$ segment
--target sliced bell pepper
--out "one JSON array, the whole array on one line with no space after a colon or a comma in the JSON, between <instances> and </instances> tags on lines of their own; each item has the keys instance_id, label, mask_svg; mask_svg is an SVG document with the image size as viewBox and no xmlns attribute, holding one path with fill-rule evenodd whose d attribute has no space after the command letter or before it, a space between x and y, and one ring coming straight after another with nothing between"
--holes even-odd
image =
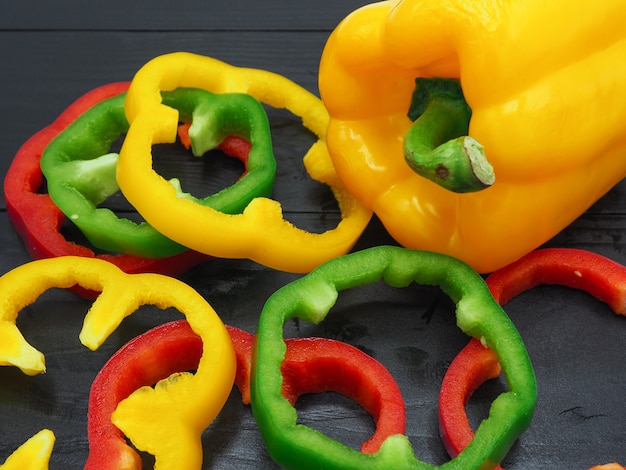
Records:
<instances>
[{"instance_id":1,"label":"sliced bell pepper","mask_svg":"<svg viewBox=\"0 0 626 470\"><path fill-rule=\"evenodd\" d=\"M8 170L4 180L4 192L8 215L17 232L21 236L30 255L35 259L47 258L70 255L104 259L114 264L127 273L152 272L177 276L193 266L209 260L212 257L189 250L173 256L157 259L144 258L126 254L97 254L90 248L68 240L61 232L65 216L47 194L42 192L44 181L40 166L40 158L49 142L83 113L96 104L126 91L128 84L124 82L105 85L88 92L73 103L50 125L29 138L19 149ZM85 297L93 298L95 293L77 287L72 289Z\"/></svg>"},{"instance_id":2,"label":"sliced bell pepper","mask_svg":"<svg viewBox=\"0 0 626 470\"><path fill-rule=\"evenodd\" d=\"M357 348L343 342L325 338L309 337L305 338L289 338L285 341L286 347L285 359L281 366L283 380L281 394L293 405L302 394L333 391L350 398L363 407L373 418L376 424L376 431L361 447L362 453L375 453L387 436L405 432L406 412L401 392L394 378L383 365ZM236 351L242 351L241 357L246 360L239 362L236 383L241 393L243 404L250 404L250 378L252 366L253 346L254 336L231 327L231 335Z\"/></svg>"},{"instance_id":3,"label":"sliced bell pepper","mask_svg":"<svg viewBox=\"0 0 626 470\"><path fill-rule=\"evenodd\" d=\"M182 371L195 370L202 355L203 344L201 338L193 332L186 320L177 320L156 327L133 339L120 348L105 364L92 383L89 399L87 432L89 444L89 453L84 470L121 470L142 469L141 457L128 444L123 434L111 421L111 415L120 401L142 386L151 385L175 373ZM238 367L242 360L241 352L237 342L233 342ZM235 383L240 375L237 371Z\"/></svg>"},{"instance_id":4,"label":"sliced bell pepper","mask_svg":"<svg viewBox=\"0 0 626 470\"><path fill-rule=\"evenodd\" d=\"M48 429L43 429L30 438L8 457L4 463L0 467L1 470L48 470L49 462L55 440L54 433Z\"/></svg>"},{"instance_id":5,"label":"sliced bell pepper","mask_svg":"<svg viewBox=\"0 0 626 470\"><path fill-rule=\"evenodd\" d=\"M123 434L111 421L111 416L120 401L142 386L150 385L178 371L196 369L202 353L202 340L191 329L186 320L178 320L156 327L133 339L117 351L101 369L91 387L88 417L88 435L90 450L84 470L129 470L142 468L141 458L128 444ZM287 340L287 355L282 367L284 372L283 393L293 404L302 393L313 393L332 390L353 398L372 414L377 423L376 433L363 445L364 451L375 451L387 435L404 432L405 420L404 402L396 382L384 366L358 349L339 341L323 338L294 338ZM235 384L241 393L243 404L250 404L249 383L254 335L233 327L227 326L235 350L237 365Z\"/></svg>"},{"instance_id":6,"label":"sliced bell pepper","mask_svg":"<svg viewBox=\"0 0 626 470\"><path fill-rule=\"evenodd\" d=\"M225 258L248 258L275 269L294 272L306 272L325 261L350 250L370 220L372 214L346 191L336 175L325 145L325 134L329 115L319 99L287 78L267 71L235 67L209 57L180 52L156 57L144 65L133 78L125 103L126 114L130 127L121 149L117 169L117 180L123 193L145 220L166 236L189 248L208 254ZM248 93L269 106L287 109L302 118L303 124L319 138L304 157L305 166L312 178L330 186L337 200L343 218L335 228L319 234L301 230L284 219L279 201L267 198L255 198L241 214L226 214L179 197L173 186L152 170L151 148L154 144L172 142L176 135L178 116L175 110L162 104L161 93L179 87L201 88L216 93ZM160 204L153 204L156 197Z\"/></svg>"},{"instance_id":7,"label":"sliced bell pepper","mask_svg":"<svg viewBox=\"0 0 626 470\"><path fill-rule=\"evenodd\" d=\"M360 448L361 454L376 454L387 437L404 433L406 417L404 402L399 387L387 369L380 363L357 348L336 340L308 337L310 338L289 338L285 342L287 348L285 358L281 366L281 372L283 377L282 394L293 406L301 394L333 391L352 399L363 407L376 421L376 431Z\"/></svg>"},{"instance_id":8,"label":"sliced bell pepper","mask_svg":"<svg viewBox=\"0 0 626 470\"><path fill-rule=\"evenodd\" d=\"M486 347L478 340L472 339L468 344L453 360L447 370L441 385L439 397L439 430L442 441L446 450L451 457L455 456L471 442L474 437L465 408L467 402L476 389L486 381L499 376L502 371L496 355L492 350ZM502 470L501 465L495 465L493 470Z\"/></svg>"},{"instance_id":9,"label":"sliced bell pepper","mask_svg":"<svg viewBox=\"0 0 626 470\"><path fill-rule=\"evenodd\" d=\"M548 284L560 285L585 291L599 300L607 304L617 314L626 315L626 270L625 266L601 255L583 249L567 248L545 248L531 252L518 261L507 266L488 276L486 281L496 301L502 305L521 293L539 285Z\"/></svg>"},{"instance_id":10,"label":"sliced bell pepper","mask_svg":"<svg viewBox=\"0 0 626 470\"><path fill-rule=\"evenodd\" d=\"M118 154L109 152L112 144L129 129L124 113L125 94L119 94L92 107L81 115L48 144L42 155L40 164L47 183L48 192L53 201L80 230L93 245L103 250L132 254L152 258L169 256L185 251L185 247L169 239L144 222L138 224L128 218L120 218L110 209L98 206L119 190L115 176ZM169 181L179 190L177 195L226 213L240 213L254 197L271 196L276 166L272 146L269 122L263 108L257 100L246 94L215 94L204 90L184 88L162 93L163 103L178 110L182 121L191 121L189 136L193 154L199 157L218 146L230 134L249 140L251 148L246 159L246 172L234 185L201 199L183 192L177 179Z\"/></svg>"},{"instance_id":11,"label":"sliced bell pepper","mask_svg":"<svg viewBox=\"0 0 626 470\"><path fill-rule=\"evenodd\" d=\"M626 315L626 267L605 257L585 250L569 248L547 248L533 251L519 260L487 277L486 281L495 299L502 305L514 297L536 286L544 284L555 284L583 290L609 305L616 314ZM464 407L474 391L487 380L499 376L500 368L496 354L473 338L468 345L458 354L449 367L442 383L439 401L439 411L440 433L446 449L451 456L455 456L465 448L474 436ZM606 469L614 468L622 469L618 464L607 464ZM593 467L599 469L606 466Z\"/></svg>"},{"instance_id":12,"label":"sliced bell pepper","mask_svg":"<svg viewBox=\"0 0 626 470\"><path fill-rule=\"evenodd\" d=\"M367 5L350 13L331 34L324 48L319 69L319 91L330 116L327 138L329 152L339 176L351 193L375 212L391 235L403 246L440 252L462 259L481 273L490 273L514 261L553 237L626 176L626 141L623 130L626 108L623 104L623 77L626 72L626 40L621 18L626 16L626 4L618 0L590 4L583 15L563 2L462 0L388 0ZM444 105L426 120L411 121L409 113L417 79L423 81L430 78L458 79L471 114L466 135L482 147L496 180L480 192L454 193L411 169L430 162L437 169L433 155L425 151L414 161L412 133L426 133L436 146L439 137L454 138L455 119ZM554 32L554 24L560 25L557 37ZM446 163L441 169L444 174L449 170Z\"/></svg>"},{"instance_id":13,"label":"sliced bell pepper","mask_svg":"<svg viewBox=\"0 0 626 470\"><path fill-rule=\"evenodd\" d=\"M388 437L376 453L367 455L351 449L313 429L297 424L297 412L281 393L282 374L280 366L285 356L285 345L282 339L284 323L289 319L297 318L315 323L322 321L338 298L338 292L351 287L373 283L382 279L394 287L404 287L414 282L439 286L457 303L456 324L468 335L479 338L496 352L508 380L509 390L494 401L488 418L481 424L471 445L441 468L468 469L488 468L501 460L515 440L529 425L534 409L536 397L536 384L533 370L524 344L512 322L492 297L482 278L466 264L454 258L432 252L416 251L390 246L378 246L340 257L325 263L307 275L281 288L268 299L262 311L256 336L251 383L252 410L270 455L278 464L291 469L337 468L348 469L406 469L410 468L431 469L436 467L420 461L415 456L407 436L400 434Z\"/></svg>"},{"instance_id":14,"label":"sliced bell pepper","mask_svg":"<svg viewBox=\"0 0 626 470\"><path fill-rule=\"evenodd\" d=\"M135 423L117 423L127 435L132 435L141 447L141 438L154 442L170 442L169 448L156 448L146 445L146 450L155 454L156 468L199 468L202 458L201 433L221 410L231 391L236 371L235 355L229 334L217 314L199 293L183 282L173 278L156 274L127 274L109 262L94 258L68 256L33 261L17 267L0 277L0 336L4 339L0 345L0 364L19 367L25 374L32 375L45 372L44 356L25 340L15 323L19 312L51 287L68 288L77 283L87 290L101 292L86 315L79 337L81 343L91 349L97 349L125 318L142 305L149 304L163 309L172 307L184 314L191 328L202 339L202 353L195 374L185 373L172 376L157 387L141 394L142 405L152 410L152 418L149 422ZM142 428L139 432L132 428L138 425Z\"/></svg>"}]
</instances>

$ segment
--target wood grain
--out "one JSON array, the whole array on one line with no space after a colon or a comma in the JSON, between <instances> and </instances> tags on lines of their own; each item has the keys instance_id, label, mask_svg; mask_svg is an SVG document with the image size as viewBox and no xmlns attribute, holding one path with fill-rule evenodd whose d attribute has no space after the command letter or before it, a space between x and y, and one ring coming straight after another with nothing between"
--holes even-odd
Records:
<instances>
[{"instance_id":1,"label":"wood grain","mask_svg":"<svg viewBox=\"0 0 626 470\"><path fill-rule=\"evenodd\" d=\"M361 0L273 1L244 0L175 2L159 0L88 2L80 0L41 2L26 0L0 3L0 86L2 90L0 138L0 174L5 174L18 148L28 137L51 122L67 105L92 88L111 82L130 80L142 64L159 54L182 50L213 56L236 65L261 68L283 74L316 94L318 64L328 34L348 12L367 2ZM549 285L521 295L505 307L527 342L539 382L539 400L533 425L518 441L503 463L508 470L571 468L581 469L616 460L626 464L626 409L622 398L626 389L622 347L626 334L625 319L614 315L604 304L582 293ZM52 291L19 315L19 325L29 341L47 355L48 374L28 378L13 368L0 368L0 461L43 426L52 428L57 436L50 469L80 469L87 456L86 416L89 385L106 359L127 340L152 326L181 316L175 312L145 308L130 317L98 352L89 352L76 338L89 303L66 291ZM322 335L353 343L388 366L401 386L408 408L407 433L420 459L438 465L448 460L437 431L437 394L446 366L468 340L456 327L453 304L437 288L416 286L401 290L380 284L344 293L326 321L317 326L290 321L285 335ZM329 189L307 178L301 158L313 139L293 115L270 112L278 170L274 196L282 203L287 219L303 228L319 232L337 224L340 215ZM253 332L265 301L274 291L299 276L275 271L246 260L217 260L198 266L181 277L204 296L228 324ZM242 405L238 393L234 391L223 412L203 435L205 469L274 469L249 408ZM547 245L586 248L626 264L626 185L623 181ZM307 397L299 406L303 421L355 448L372 430L372 419L349 402L324 395ZM179 176L193 193L211 192L236 177L238 169L224 170L224 160L194 159L174 149L159 149L155 165L165 177ZM22 242L9 223L3 196L0 203L0 274L30 260ZM501 379L481 387L468 409L474 423L484 416L492 399L507 386ZM394 243L375 216L354 249ZM137 215L120 196L108 202L119 214Z\"/></svg>"}]
</instances>

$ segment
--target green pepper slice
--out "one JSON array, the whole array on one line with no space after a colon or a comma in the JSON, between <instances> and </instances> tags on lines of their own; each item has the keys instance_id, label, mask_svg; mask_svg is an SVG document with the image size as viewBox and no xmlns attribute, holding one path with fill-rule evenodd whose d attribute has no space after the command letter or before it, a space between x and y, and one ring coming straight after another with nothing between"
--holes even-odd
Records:
<instances>
[{"instance_id":1,"label":"green pepper slice","mask_svg":"<svg viewBox=\"0 0 626 470\"><path fill-rule=\"evenodd\" d=\"M508 391L494 399L489 416L478 428L474 439L459 455L439 468L446 469L472 469L491 468L503 458L517 437L529 426L536 402L536 379L525 345L517 330L506 314L494 299L481 276L465 263L446 255L391 246L378 246L336 258L323 264L307 275L281 288L268 299L261 313L256 339L251 378L251 400L253 413L271 457L280 465L288 469L340 468L345 469L430 469L437 468L416 458L407 436L400 434L389 436L375 454L364 454L297 422L297 410L281 395L281 364L284 360L286 347L283 338L283 326L288 319L297 318L314 323L321 322L338 299L338 291L383 280L393 287L405 287L413 282L438 286L456 303L456 323L463 332L482 341L496 352L508 383Z\"/></svg>"},{"instance_id":2,"label":"green pepper slice","mask_svg":"<svg viewBox=\"0 0 626 470\"><path fill-rule=\"evenodd\" d=\"M125 93L97 104L81 115L55 138L46 148L42 155L40 164L47 181L48 192L53 201L96 248L150 258L160 258L180 253L186 248L163 235L146 222L137 223L125 218L120 218L110 209L98 206L119 189L116 179L117 153L108 153L113 143L129 130L124 112ZM178 109L181 121L192 121L189 133L193 155L199 156L216 147L228 136L236 136L248 140L252 146L246 161L246 170L243 176L231 186L201 199L183 192L177 179L171 180L179 195L228 214L240 213L253 198L269 196L272 191L276 168L268 118L261 104L254 97L240 93L215 94L205 90L190 88L180 88L162 94L164 104Z\"/></svg>"}]
</instances>

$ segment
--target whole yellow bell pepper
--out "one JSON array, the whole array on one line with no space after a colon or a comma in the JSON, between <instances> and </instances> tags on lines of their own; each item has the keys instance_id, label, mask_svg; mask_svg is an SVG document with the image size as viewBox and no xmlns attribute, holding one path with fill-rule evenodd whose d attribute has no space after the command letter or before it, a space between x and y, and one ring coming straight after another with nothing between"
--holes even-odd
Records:
<instances>
[{"instance_id":1,"label":"whole yellow bell pepper","mask_svg":"<svg viewBox=\"0 0 626 470\"><path fill-rule=\"evenodd\" d=\"M623 27L626 5L623 0L595 2L458 0L394 0L370 4L351 13L332 33L323 52L319 74L320 95L330 114L327 142L336 171L349 190L379 217L391 235L403 246L447 253L465 261L481 273L491 272L509 263L555 236L626 175L626 86L626 31ZM467 134L481 145L495 175L480 192L455 193L416 173L406 151L406 134L415 127L408 115L417 79L436 77L457 80L470 111Z\"/></svg>"}]
</instances>

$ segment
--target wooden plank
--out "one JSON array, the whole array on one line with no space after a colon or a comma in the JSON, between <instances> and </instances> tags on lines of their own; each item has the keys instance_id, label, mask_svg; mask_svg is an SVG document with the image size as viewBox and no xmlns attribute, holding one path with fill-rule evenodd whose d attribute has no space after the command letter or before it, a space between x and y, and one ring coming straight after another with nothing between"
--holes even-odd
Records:
<instances>
[{"instance_id":1,"label":"wooden plank","mask_svg":"<svg viewBox=\"0 0 626 470\"><path fill-rule=\"evenodd\" d=\"M162 0L147 3L118 0L87 2L80 0L67 0L59 2L43 2L35 0L22 0L18 2L0 2L0 30L64 30L173 31L197 31L290 30L331 30L350 12L370 2L363 0L319 0L312 2L285 0L268 0L252 2L245 0L223 0L217 1L193 0L182 3Z\"/></svg>"}]
</instances>

